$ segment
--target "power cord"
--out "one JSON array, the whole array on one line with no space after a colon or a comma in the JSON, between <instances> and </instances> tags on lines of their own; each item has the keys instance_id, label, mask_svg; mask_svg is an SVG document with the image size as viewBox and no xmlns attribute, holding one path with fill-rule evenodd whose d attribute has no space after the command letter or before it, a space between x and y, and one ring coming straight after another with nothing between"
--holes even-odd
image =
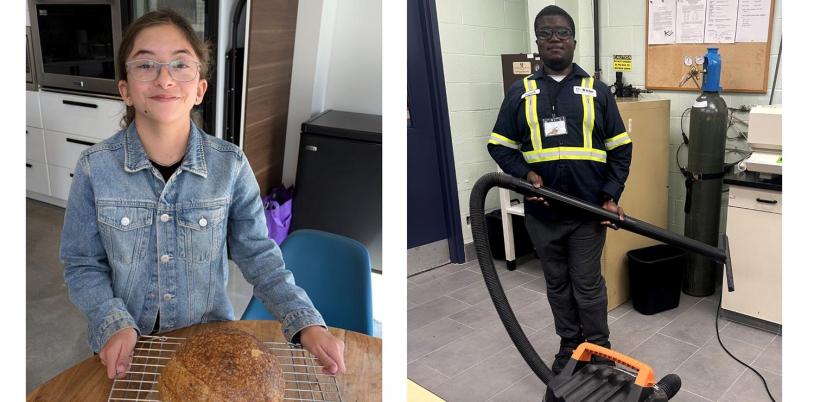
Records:
<instances>
[{"instance_id":1,"label":"power cord","mask_svg":"<svg viewBox=\"0 0 814 402\"><path fill-rule=\"evenodd\" d=\"M716 312L715 327L717 339L720 345L727 354L733 359L753 372L759 376L763 383L765 389L768 395L772 402L776 402L771 392L768 387L767 383L764 377L756 370L747 364L735 357L723 344L720 337L719 330L719 317L722 306L723 289L721 289L721 294L719 298L718 308Z\"/></svg>"},{"instance_id":2,"label":"power cord","mask_svg":"<svg viewBox=\"0 0 814 402\"><path fill-rule=\"evenodd\" d=\"M767 384L765 379L760 373L750 366L737 358L723 345L719 332L719 321L722 304L723 289L722 288L716 313L715 324L716 336L719 344L730 357L756 374L757 374L763 383L764 387L772 402L776 402ZM692 108L687 108L682 113L680 123L681 134L683 141L677 148L675 157L677 166L679 170L684 171L679 162L678 154L681 148L688 145L689 140L684 129L683 123L685 115ZM743 124L748 126L748 123L734 116L734 112L749 112L748 106L742 106L738 108L729 108L729 124L727 130L734 126L733 118ZM739 163L751 154L751 152L734 149L729 149L731 151L747 155L743 159L729 166ZM745 139L745 135L736 129L739 135ZM726 137L732 139L731 137Z\"/></svg>"}]
</instances>

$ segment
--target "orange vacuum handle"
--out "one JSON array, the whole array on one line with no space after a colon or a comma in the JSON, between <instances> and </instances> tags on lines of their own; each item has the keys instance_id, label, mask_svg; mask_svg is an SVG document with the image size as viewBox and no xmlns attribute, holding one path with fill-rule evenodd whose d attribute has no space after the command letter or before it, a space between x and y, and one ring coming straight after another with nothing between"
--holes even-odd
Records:
<instances>
[{"instance_id":1,"label":"orange vacuum handle","mask_svg":"<svg viewBox=\"0 0 814 402\"><path fill-rule=\"evenodd\" d=\"M631 357L607 348L587 342L583 342L574 351L572 355L573 359L586 362L590 361L590 355L596 355L608 359L633 369L639 372L634 383L643 388L652 387L655 383L653 371L650 366Z\"/></svg>"}]
</instances>

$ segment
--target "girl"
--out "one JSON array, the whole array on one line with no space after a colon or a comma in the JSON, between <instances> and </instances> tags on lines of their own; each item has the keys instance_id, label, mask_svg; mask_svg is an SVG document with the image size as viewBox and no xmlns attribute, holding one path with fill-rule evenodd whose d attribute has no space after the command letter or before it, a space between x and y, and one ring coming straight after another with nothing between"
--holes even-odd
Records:
<instances>
[{"instance_id":1,"label":"girl","mask_svg":"<svg viewBox=\"0 0 814 402\"><path fill-rule=\"evenodd\" d=\"M258 185L244 153L239 148L202 132L189 118L194 105L200 104L206 91L210 52L186 20L174 11L163 10L147 13L132 24L125 33L116 59L122 77L117 86L127 108L122 131L84 151L77 162L65 216L60 252L70 299L88 317L88 343L104 364L109 378L125 376L138 335L161 332L205 322L235 319L226 291L228 268L226 247L257 295L281 322L287 340L300 343L318 358L327 374L344 373L343 342L329 334L321 317L303 290L295 285L291 272L286 270L279 247L268 237Z\"/></svg>"}]
</instances>

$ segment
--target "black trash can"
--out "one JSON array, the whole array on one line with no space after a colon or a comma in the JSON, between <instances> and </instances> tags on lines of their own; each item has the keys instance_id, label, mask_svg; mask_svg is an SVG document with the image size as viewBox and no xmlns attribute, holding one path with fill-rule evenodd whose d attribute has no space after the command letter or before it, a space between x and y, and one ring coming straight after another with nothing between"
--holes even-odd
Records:
<instances>
[{"instance_id":1,"label":"black trash can","mask_svg":"<svg viewBox=\"0 0 814 402\"><path fill-rule=\"evenodd\" d=\"M630 291L634 309L643 315L650 315L674 308L678 306L680 297L686 251L672 246L662 244L629 251L627 254L628 260Z\"/></svg>"},{"instance_id":2,"label":"black trash can","mask_svg":"<svg viewBox=\"0 0 814 402\"><path fill-rule=\"evenodd\" d=\"M505 259L505 250L503 236L503 228L502 224L501 211L498 209L485 214L486 220L489 243L493 258L500 260ZM531 253L535 250L525 227L525 222L524 217L511 214L513 230L515 251L515 258L519 258Z\"/></svg>"}]
</instances>

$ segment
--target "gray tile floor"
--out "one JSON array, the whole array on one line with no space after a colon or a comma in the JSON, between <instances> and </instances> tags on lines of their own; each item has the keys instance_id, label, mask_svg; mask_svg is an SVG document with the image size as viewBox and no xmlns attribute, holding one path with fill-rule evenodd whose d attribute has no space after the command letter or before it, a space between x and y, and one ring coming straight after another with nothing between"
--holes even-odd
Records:
<instances>
[{"instance_id":1,"label":"gray tile floor","mask_svg":"<svg viewBox=\"0 0 814 402\"><path fill-rule=\"evenodd\" d=\"M408 278L408 378L447 401L540 401L546 388L529 369L507 335L498 317L484 284L476 260L463 264L452 264ZM633 309L629 301L609 312L609 323L613 348L647 363L653 367L657 380L668 373L677 373L684 384L674 401L769 401L759 378L725 354L715 335L714 320L718 297L698 298L682 294L679 307L651 316L641 315ZM537 259L521 260L517 271L498 270L502 283L519 321L536 350L549 366L559 341L554 332L552 314L545 295L545 283ZM764 376L776 400L781 401L781 360L782 338L777 335L721 319L720 324L721 339L733 355L757 368Z\"/></svg>"},{"instance_id":2,"label":"gray tile floor","mask_svg":"<svg viewBox=\"0 0 814 402\"><path fill-rule=\"evenodd\" d=\"M63 221L64 209L27 198L26 203L27 220L26 225L27 244L26 258L26 393L66 369L91 356L92 352L85 342L87 331L85 317L70 303L63 277L63 269L58 257L59 242ZM236 265L230 261L230 279L228 293L237 317L243 313L252 293L252 287L244 279ZM374 303L375 335L381 338L380 304ZM373 283L373 294L375 302L381 283L380 275L374 274Z\"/></svg>"}]
</instances>

